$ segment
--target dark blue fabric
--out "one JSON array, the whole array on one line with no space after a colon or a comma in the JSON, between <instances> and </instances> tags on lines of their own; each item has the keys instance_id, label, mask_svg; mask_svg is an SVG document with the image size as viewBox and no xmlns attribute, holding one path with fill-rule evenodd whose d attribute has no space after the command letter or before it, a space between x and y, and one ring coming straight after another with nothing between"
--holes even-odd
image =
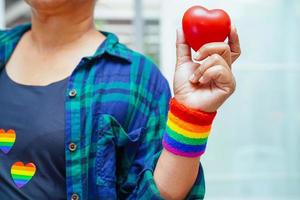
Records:
<instances>
[{"instance_id":1,"label":"dark blue fabric","mask_svg":"<svg viewBox=\"0 0 300 200\"><path fill-rule=\"evenodd\" d=\"M46 86L30 86L19 84L10 79L5 69L0 72L0 128L7 132L10 128L16 132L16 140L10 151L6 153L0 150L0 200L18 200L31 199L36 200L51 199L55 200L66 199L65 166L65 149L64 144L65 128L65 103L65 92L67 85L67 79L56 82ZM36 167L36 174L23 187L19 188L15 184L11 175L11 166L18 161L25 163L34 163Z\"/></svg>"},{"instance_id":2,"label":"dark blue fabric","mask_svg":"<svg viewBox=\"0 0 300 200\"><path fill-rule=\"evenodd\" d=\"M82 200L108 200L112 199L129 200L157 200L162 198L154 180L153 172L162 149L163 149L161 140L164 133L171 95L168 83L151 60L119 43L117 38L114 34L101 32L107 37L92 57L83 57L70 76L65 97L65 143L67 199L77 196ZM0 31L0 70L5 67L18 42L25 32L30 30L31 26L27 24L18 26L10 30ZM197 179L186 200L204 199L205 188L203 171L200 165ZM77 145L76 151L72 152L67 148L71 142ZM70 90L76 90L77 95L73 98L68 95ZM42 188L38 186L37 190Z\"/></svg>"}]
</instances>

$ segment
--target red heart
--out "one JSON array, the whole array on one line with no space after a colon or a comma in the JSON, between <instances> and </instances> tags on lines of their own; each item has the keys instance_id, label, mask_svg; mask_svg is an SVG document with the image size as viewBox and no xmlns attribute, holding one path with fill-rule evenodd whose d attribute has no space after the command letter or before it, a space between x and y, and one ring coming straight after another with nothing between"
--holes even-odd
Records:
<instances>
[{"instance_id":1,"label":"red heart","mask_svg":"<svg viewBox=\"0 0 300 200\"><path fill-rule=\"evenodd\" d=\"M229 15L224 11L220 9L209 10L201 6L193 6L186 11L182 19L183 29L187 43L196 51L200 49L200 47L207 43L214 42L223 42L229 34L230 32L231 21Z\"/></svg>"}]
</instances>

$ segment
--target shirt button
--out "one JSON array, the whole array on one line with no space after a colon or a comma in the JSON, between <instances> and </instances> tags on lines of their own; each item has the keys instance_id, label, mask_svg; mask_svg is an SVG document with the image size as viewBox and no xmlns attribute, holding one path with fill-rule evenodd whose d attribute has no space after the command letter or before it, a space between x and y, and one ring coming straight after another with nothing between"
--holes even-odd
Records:
<instances>
[{"instance_id":1,"label":"shirt button","mask_svg":"<svg viewBox=\"0 0 300 200\"><path fill-rule=\"evenodd\" d=\"M75 89L71 89L69 92L69 97L75 97L77 95L77 91Z\"/></svg>"},{"instance_id":2,"label":"shirt button","mask_svg":"<svg viewBox=\"0 0 300 200\"><path fill-rule=\"evenodd\" d=\"M71 200L79 200L79 195L75 193L71 195Z\"/></svg>"},{"instance_id":3,"label":"shirt button","mask_svg":"<svg viewBox=\"0 0 300 200\"><path fill-rule=\"evenodd\" d=\"M68 146L70 151L72 152L76 150L77 146L75 143L70 143L69 146Z\"/></svg>"}]
</instances>

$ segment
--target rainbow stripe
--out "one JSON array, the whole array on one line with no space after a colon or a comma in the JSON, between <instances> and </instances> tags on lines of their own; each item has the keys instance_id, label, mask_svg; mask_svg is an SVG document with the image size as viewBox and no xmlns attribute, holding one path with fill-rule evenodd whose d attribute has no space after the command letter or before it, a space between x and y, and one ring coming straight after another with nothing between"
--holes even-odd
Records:
<instances>
[{"instance_id":1,"label":"rainbow stripe","mask_svg":"<svg viewBox=\"0 0 300 200\"><path fill-rule=\"evenodd\" d=\"M24 164L23 162L17 162L13 164L11 168L11 175L13 180L18 188L20 188L22 187L30 181L34 175L36 171L36 167L33 163L29 163L25 165Z\"/></svg>"},{"instance_id":2,"label":"rainbow stripe","mask_svg":"<svg viewBox=\"0 0 300 200\"><path fill-rule=\"evenodd\" d=\"M211 129L211 125L217 112L209 113L196 110L190 109L180 104L173 98L170 102L170 110L168 114L168 118L166 130L163 139L162 143L165 149L172 153L180 156L189 157L198 157L205 153L206 146L208 137Z\"/></svg>"},{"instance_id":3,"label":"rainbow stripe","mask_svg":"<svg viewBox=\"0 0 300 200\"><path fill-rule=\"evenodd\" d=\"M15 131L11 129L6 132L4 131L6 130L0 129L0 149L6 154L10 151L14 144L16 139L16 135Z\"/></svg>"}]
</instances>

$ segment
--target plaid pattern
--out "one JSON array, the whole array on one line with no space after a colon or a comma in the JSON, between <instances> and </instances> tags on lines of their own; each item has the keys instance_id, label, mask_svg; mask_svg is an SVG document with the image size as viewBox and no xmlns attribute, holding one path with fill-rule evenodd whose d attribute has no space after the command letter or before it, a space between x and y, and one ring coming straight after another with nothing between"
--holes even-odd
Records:
<instances>
[{"instance_id":1,"label":"plaid pattern","mask_svg":"<svg viewBox=\"0 0 300 200\"><path fill-rule=\"evenodd\" d=\"M162 149L162 137L165 129L168 109L168 104L171 97L168 83L157 68L150 60L119 43L115 35L108 33L104 33L107 37L93 56L83 58L69 78L65 105L66 121L65 144L66 166L67 199L71 199L77 195L82 199L127 199L150 200L162 199L153 179L153 171ZM22 35L30 29L30 25L22 25L9 30L0 32L0 70L4 67ZM202 167L200 167L197 180L186 199L203 199L205 190ZM69 151L69 143L76 143L76 151Z\"/></svg>"}]
</instances>

